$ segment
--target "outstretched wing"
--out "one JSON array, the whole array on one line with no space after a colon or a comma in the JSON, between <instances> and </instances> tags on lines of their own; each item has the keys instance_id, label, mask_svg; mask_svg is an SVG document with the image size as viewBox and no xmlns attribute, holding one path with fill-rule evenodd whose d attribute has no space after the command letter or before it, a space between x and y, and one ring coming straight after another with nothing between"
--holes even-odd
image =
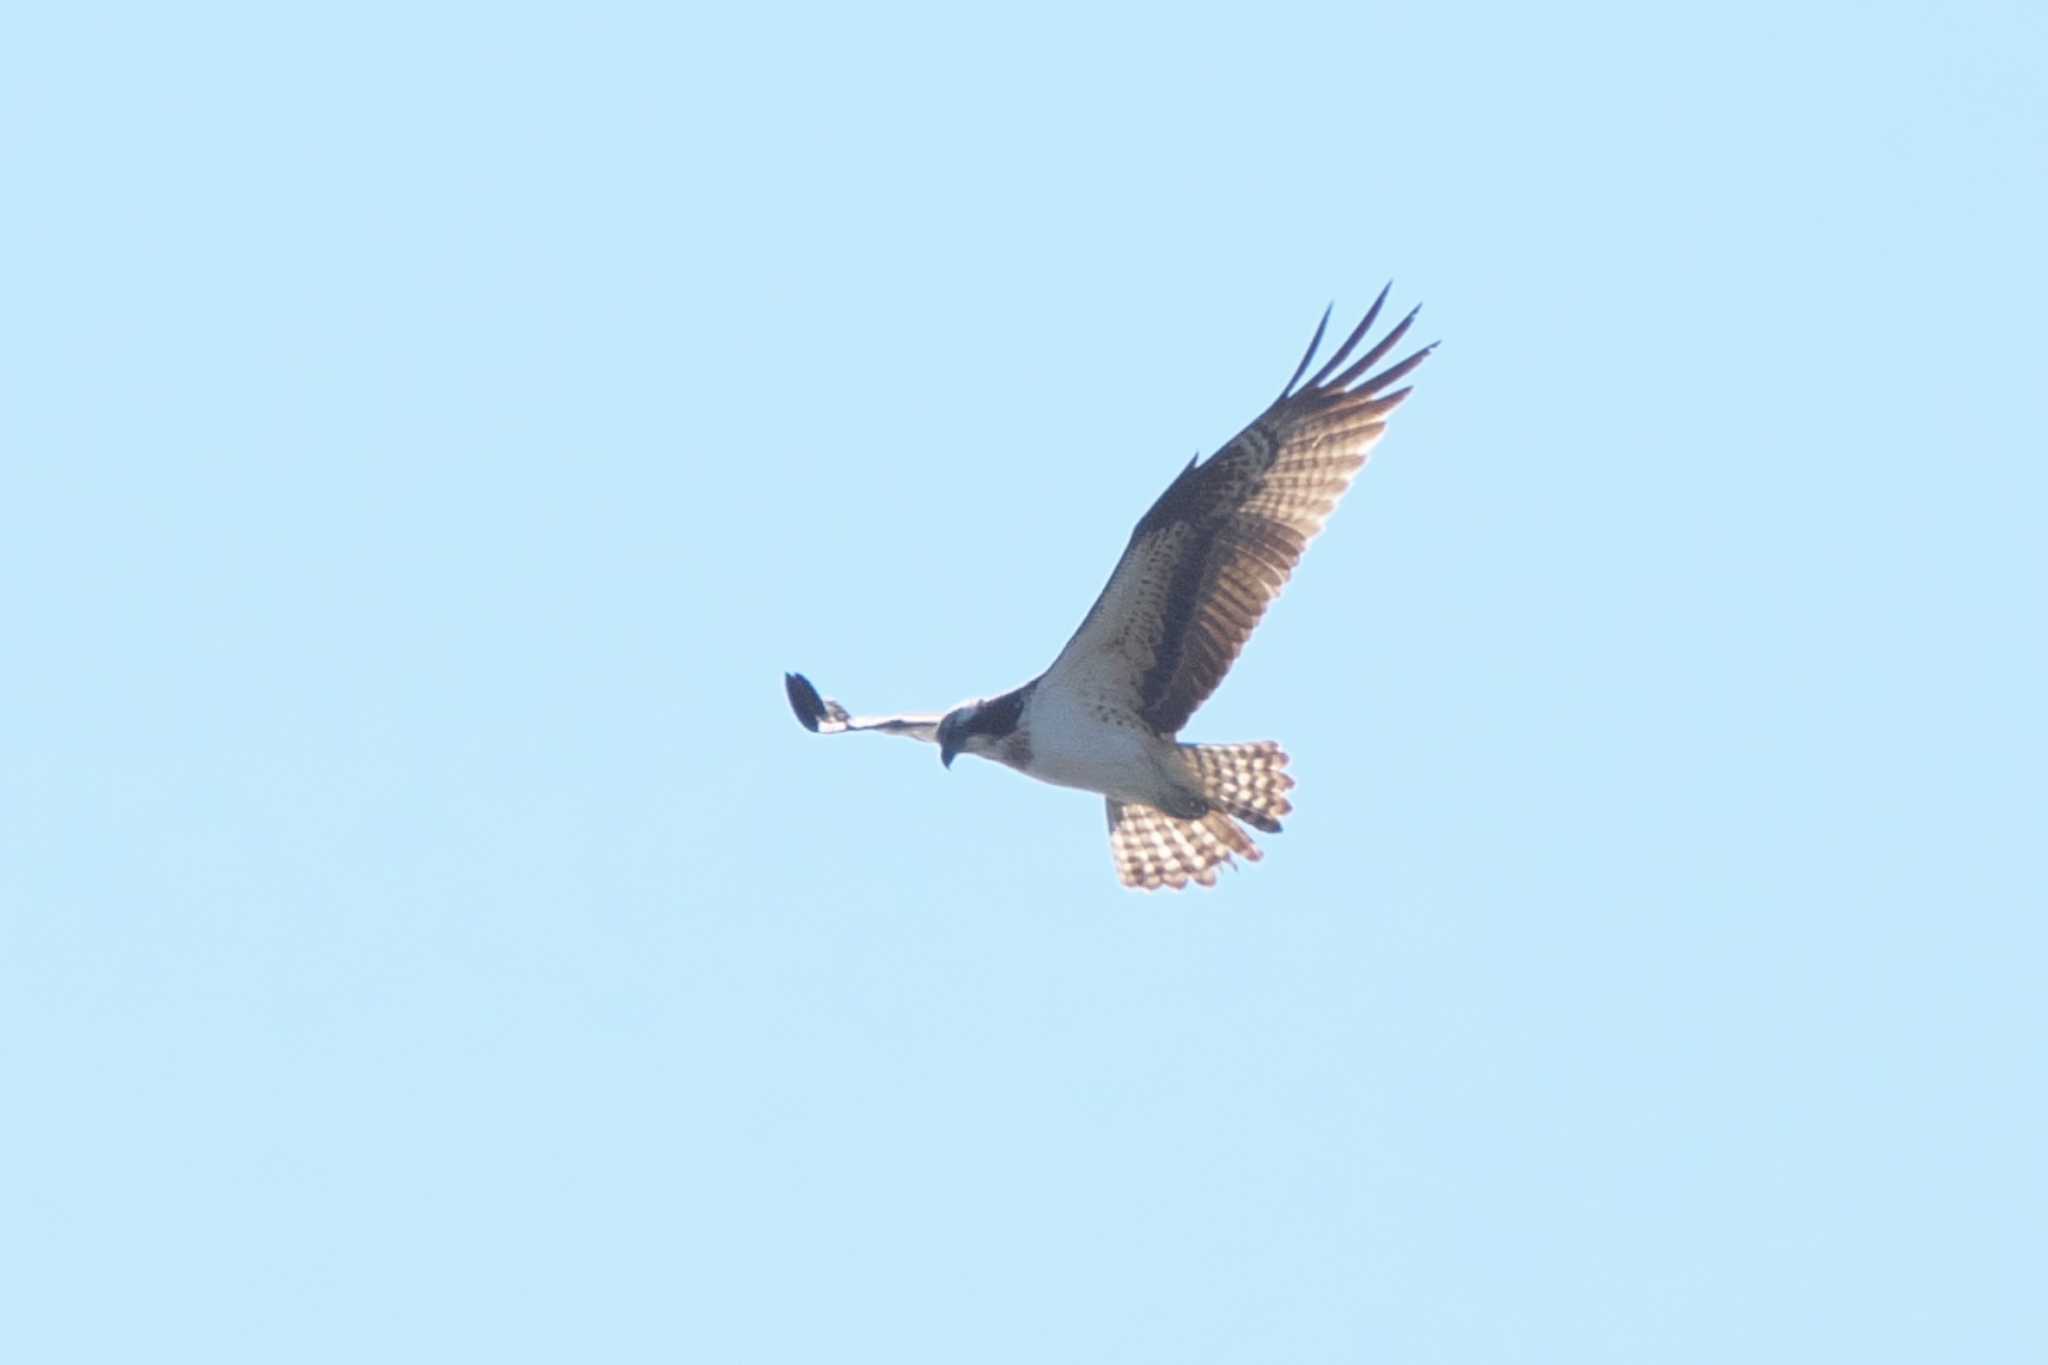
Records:
<instances>
[{"instance_id":1,"label":"outstretched wing","mask_svg":"<svg viewBox=\"0 0 2048 1365\"><path fill-rule=\"evenodd\" d=\"M1325 333L1328 311L1286 388L1266 411L1206 462L1190 464L1142 518L1105 589L1048 673L1047 680L1097 693L1135 693L1141 717L1159 734L1175 734L1218 684L1382 434L1388 417L1411 389L1388 390L1420 365L1434 346L1424 347L1376 373L1370 373L1409 331L1413 310L1361 356L1351 356L1379 316L1388 293L1385 289L1332 357L1302 383Z\"/></svg>"},{"instance_id":2,"label":"outstretched wing","mask_svg":"<svg viewBox=\"0 0 2048 1365\"><path fill-rule=\"evenodd\" d=\"M811 732L825 734L868 731L899 735L927 742L935 742L941 715L911 715L888 717L859 717L850 715L838 702L822 697L808 679L799 674L787 673L785 677L786 694L798 720Z\"/></svg>"}]
</instances>

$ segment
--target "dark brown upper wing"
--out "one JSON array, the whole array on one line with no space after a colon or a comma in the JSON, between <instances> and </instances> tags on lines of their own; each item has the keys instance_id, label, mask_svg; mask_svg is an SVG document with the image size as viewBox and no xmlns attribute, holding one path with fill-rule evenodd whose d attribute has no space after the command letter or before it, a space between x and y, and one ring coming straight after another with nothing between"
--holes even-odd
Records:
<instances>
[{"instance_id":1,"label":"dark brown upper wing","mask_svg":"<svg viewBox=\"0 0 2048 1365\"><path fill-rule=\"evenodd\" d=\"M1142 518L1101 596L1048 673L1046 679L1106 697L1138 693L1142 717L1159 734L1175 734L1218 684L1384 431L1387 416L1409 395L1406 387L1387 392L1426 359L1432 344L1372 374L1408 331L1416 314L1412 311L1364 353L1352 358L1385 304L1384 288L1369 312L1328 361L1302 382L1325 333L1327 312L1293 377L1272 406L1206 462L1191 463Z\"/></svg>"}]
</instances>

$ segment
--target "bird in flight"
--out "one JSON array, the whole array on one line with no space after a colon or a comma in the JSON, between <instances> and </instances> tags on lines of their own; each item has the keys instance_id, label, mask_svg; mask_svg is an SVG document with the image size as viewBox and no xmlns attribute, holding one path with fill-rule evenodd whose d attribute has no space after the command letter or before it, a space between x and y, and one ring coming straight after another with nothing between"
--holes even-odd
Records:
<instances>
[{"instance_id":1,"label":"bird in flight","mask_svg":"<svg viewBox=\"0 0 2048 1365\"><path fill-rule=\"evenodd\" d=\"M964 753L991 759L1045 782L1104 795L1113 857L1123 885L1146 890L1215 884L1219 865L1262 855L1240 823L1274 834L1289 811L1287 757L1277 743L1187 744L1177 738L1194 711L1211 695L1383 433L1387 419L1412 391L1398 385L1434 350L1434 342L1375 372L1411 328L1414 310L1354 359L1388 297L1384 288L1366 315L1326 362L1309 375L1329 321L1328 309L1279 399L1205 462L1192 460L1139 521L1109 581L1061 653L1039 678L993 698L965 703L941 715L853 716L799 674L785 675L786 693L800 723L816 734L877 732L937 743L945 766Z\"/></svg>"}]
</instances>

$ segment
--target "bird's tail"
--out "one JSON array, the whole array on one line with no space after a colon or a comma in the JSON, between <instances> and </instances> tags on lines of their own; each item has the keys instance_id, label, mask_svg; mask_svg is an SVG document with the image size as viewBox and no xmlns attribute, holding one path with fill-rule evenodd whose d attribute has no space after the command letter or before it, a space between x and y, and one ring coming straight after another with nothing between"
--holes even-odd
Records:
<instances>
[{"instance_id":1,"label":"bird's tail","mask_svg":"<svg viewBox=\"0 0 2048 1365\"><path fill-rule=\"evenodd\" d=\"M1196 819L1180 820L1154 807L1106 799L1112 853L1120 879L1128 887L1147 890L1182 889L1191 882L1210 888L1216 884L1218 867L1234 861L1234 855L1257 861L1262 854L1239 825L1218 808Z\"/></svg>"},{"instance_id":2,"label":"bird's tail","mask_svg":"<svg viewBox=\"0 0 2048 1365\"><path fill-rule=\"evenodd\" d=\"M1285 771L1289 757L1275 741L1225 745L1183 745L1182 750L1197 775L1203 794L1213 807L1270 834L1281 831L1280 818L1292 810L1285 793L1295 785Z\"/></svg>"},{"instance_id":3,"label":"bird's tail","mask_svg":"<svg viewBox=\"0 0 2048 1365\"><path fill-rule=\"evenodd\" d=\"M1262 854L1237 819L1266 832L1280 832L1280 818L1292 809L1284 794L1294 783L1284 771L1288 758L1275 742L1228 745L1183 745L1181 750L1211 809L1196 819L1180 819L1152 807L1108 799L1107 808L1112 851L1122 883L1135 889L1180 889L1192 882L1206 887L1215 885L1218 867L1239 857L1256 861Z\"/></svg>"}]
</instances>

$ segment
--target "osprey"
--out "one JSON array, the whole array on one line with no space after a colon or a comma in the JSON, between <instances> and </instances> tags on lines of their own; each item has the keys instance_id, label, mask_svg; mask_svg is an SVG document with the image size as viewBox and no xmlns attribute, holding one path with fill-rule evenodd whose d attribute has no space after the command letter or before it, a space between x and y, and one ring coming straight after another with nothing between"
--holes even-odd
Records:
<instances>
[{"instance_id":1,"label":"osprey","mask_svg":"<svg viewBox=\"0 0 2048 1365\"><path fill-rule=\"evenodd\" d=\"M1384 287L1368 313L1327 362L1304 382L1331 316L1327 310L1299 364L1275 403L1207 461L1192 460L1139 521L1105 588L1059 656L1041 676L1011 691L936 715L854 717L799 674L785 674L787 696L800 722L813 733L882 732L937 743L947 767L959 753L980 755L1043 781L1104 795L1113 856L1123 884L1138 889L1214 886L1219 865L1262 855L1238 821L1273 834L1289 810L1287 756L1275 743L1181 744L1176 735L1220 681L1410 390L1390 388L1423 363L1434 343L1372 374L1409 330L1414 310L1354 361L1352 354L1376 321L1388 294Z\"/></svg>"}]
</instances>

